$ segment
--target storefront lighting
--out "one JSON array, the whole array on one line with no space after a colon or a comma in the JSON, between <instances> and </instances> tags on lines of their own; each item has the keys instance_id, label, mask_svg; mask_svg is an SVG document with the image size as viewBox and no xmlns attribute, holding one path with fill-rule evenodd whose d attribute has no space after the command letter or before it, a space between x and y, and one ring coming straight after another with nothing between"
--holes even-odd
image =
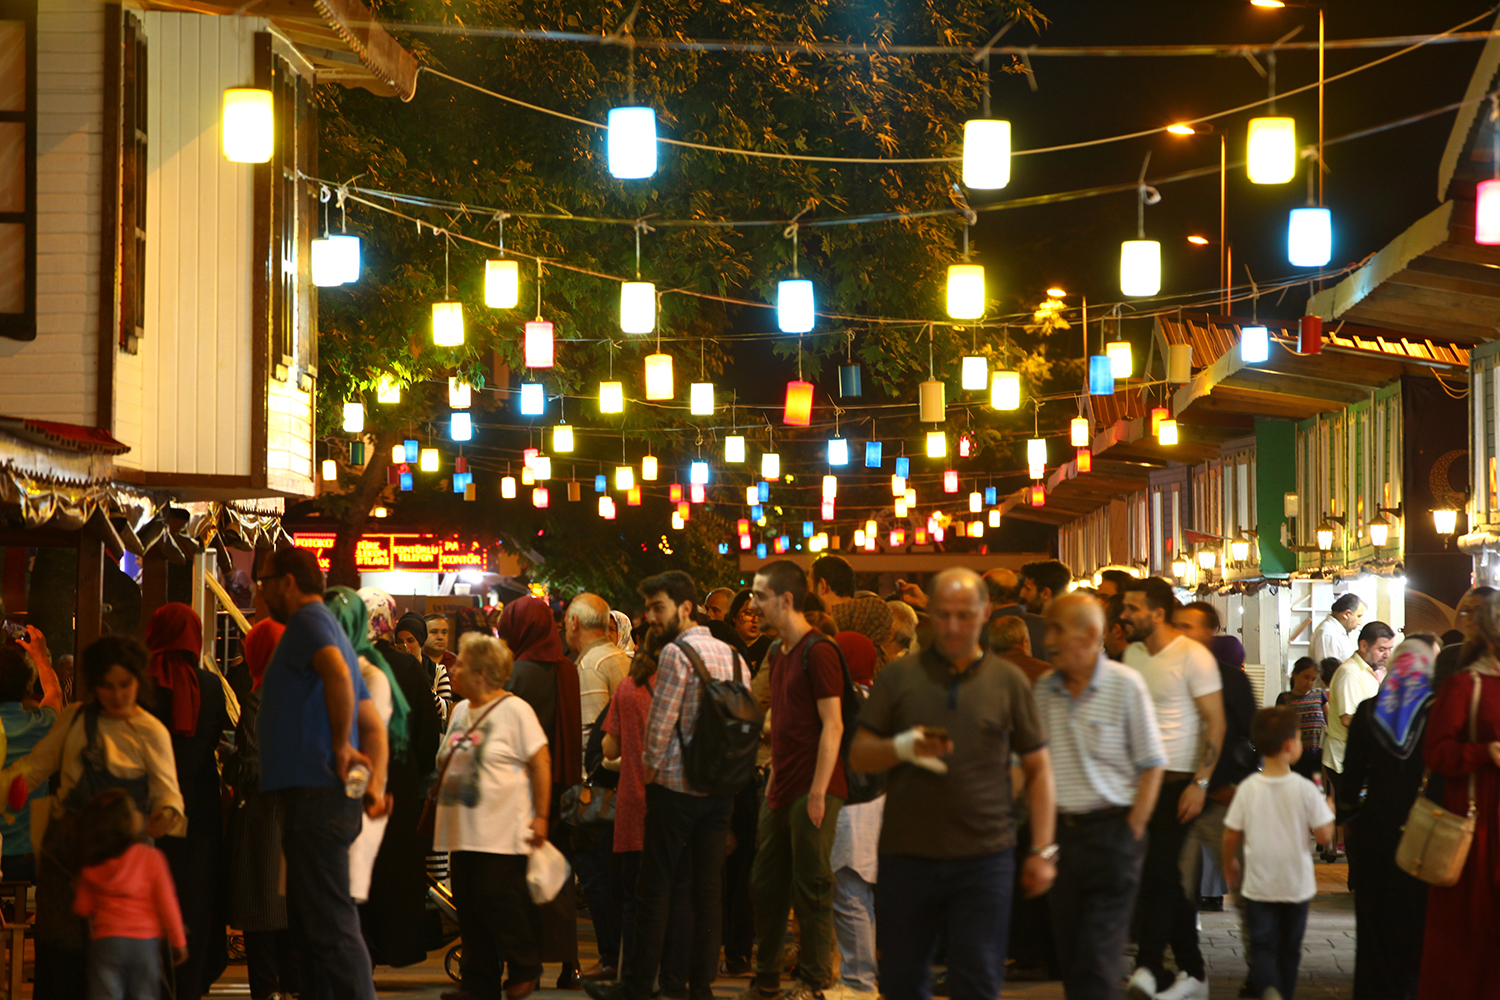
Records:
<instances>
[{"instance_id":1,"label":"storefront lighting","mask_svg":"<svg viewBox=\"0 0 1500 1000\"><path fill-rule=\"evenodd\" d=\"M1438 535L1451 536L1456 533L1459 512L1455 509L1449 508L1440 508L1432 511L1435 530Z\"/></svg>"}]
</instances>

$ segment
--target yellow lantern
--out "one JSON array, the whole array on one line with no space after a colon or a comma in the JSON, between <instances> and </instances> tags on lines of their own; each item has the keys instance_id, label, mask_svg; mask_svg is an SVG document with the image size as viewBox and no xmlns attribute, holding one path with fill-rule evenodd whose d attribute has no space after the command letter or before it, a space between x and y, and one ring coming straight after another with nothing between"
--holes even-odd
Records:
<instances>
[{"instance_id":1,"label":"yellow lantern","mask_svg":"<svg viewBox=\"0 0 1500 1000\"><path fill-rule=\"evenodd\" d=\"M922 423L942 423L945 417L945 388L943 382L935 380L927 380L919 384L919 418Z\"/></svg>"},{"instance_id":2,"label":"yellow lantern","mask_svg":"<svg viewBox=\"0 0 1500 1000\"><path fill-rule=\"evenodd\" d=\"M1163 419L1159 424L1158 442L1162 445L1175 445L1179 442L1178 423L1175 419Z\"/></svg>"},{"instance_id":3,"label":"yellow lantern","mask_svg":"<svg viewBox=\"0 0 1500 1000\"><path fill-rule=\"evenodd\" d=\"M253 163L266 163L271 159L274 147L274 120L272 91L254 88L231 88L224 90L221 121L223 151L226 158L234 162Z\"/></svg>"},{"instance_id":4,"label":"yellow lantern","mask_svg":"<svg viewBox=\"0 0 1500 1000\"><path fill-rule=\"evenodd\" d=\"M1258 117L1249 121L1247 153L1247 171L1250 182L1258 184L1278 184L1290 181L1296 172L1297 153L1294 118L1286 117Z\"/></svg>"},{"instance_id":5,"label":"yellow lantern","mask_svg":"<svg viewBox=\"0 0 1500 1000\"><path fill-rule=\"evenodd\" d=\"M1114 341L1107 344L1105 352L1111 363L1112 375L1117 379L1123 379L1131 376L1133 369L1132 347L1130 341Z\"/></svg>"},{"instance_id":6,"label":"yellow lantern","mask_svg":"<svg viewBox=\"0 0 1500 1000\"><path fill-rule=\"evenodd\" d=\"M1434 509L1432 513L1436 533L1445 536L1450 536L1456 533L1458 513L1456 509Z\"/></svg>"},{"instance_id":7,"label":"yellow lantern","mask_svg":"<svg viewBox=\"0 0 1500 1000\"><path fill-rule=\"evenodd\" d=\"M535 482L543 482L551 479L551 460L549 456L538 455L531 460L530 471Z\"/></svg>"},{"instance_id":8,"label":"yellow lantern","mask_svg":"<svg viewBox=\"0 0 1500 1000\"><path fill-rule=\"evenodd\" d=\"M512 476L507 476L502 478L501 483L501 492L502 498L509 499L514 499L516 495L517 489L516 479Z\"/></svg>"},{"instance_id":9,"label":"yellow lantern","mask_svg":"<svg viewBox=\"0 0 1500 1000\"><path fill-rule=\"evenodd\" d=\"M645 362L645 394L647 400L671 400L674 394L672 360L670 355L659 353L647 355Z\"/></svg>"},{"instance_id":10,"label":"yellow lantern","mask_svg":"<svg viewBox=\"0 0 1500 1000\"><path fill-rule=\"evenodd\" d=\"M988 521L989 527L994 528L1000 527L1001 517L1001 513L998 507L993 507L988 512Z\"/></svg>"},{"instance_id":11,"label":"yellow lantern","mask_svg":"<svg viewBox=\"0 0 1500 1000\"><path fill-rule=\"evenodd\" d=\"M969 508L971 512L976 513L982 511L982 494L976 491L969 494Z\"/></svg>"},{"instance_id":12,"label":"yellow lantern","mask_svg":"<svg viewBox=\"0 0 1500 1000\"><path fill-rule=\"evenodd\" d=\"M384 375L377 384L377 402L381 404L396 404L400 403L401 389L400 383Z\"/></svg>"},{"instance_id":13,"label":"yellow lantern","mask_svg":"<svg viewBox=\"0 0 1500 1000\"><path fill-rule=\"evenodd\" d=\"M955 319L977 319L983 316L986 304L984 267L976 264L955 264L949 266L947 274L947 293L946 304L948 315Z\"/></svg>"},{"instance_id":14,"label":"yellow lantern","mask_svg":"<svg viewBox=\"0 0 1500 1000\"><path fill-rule=\"evenodd\" d=\"M659 472L657 457L648 455L642 458L641 473L641 479L645 481L657 481Z\"/></svg>"},{"instance_id":15,"label":"yellow lantern","mask_svg":"<svg viewBox=\"0 0 1500 1000\"><path fill-rule=\"evenodd\" d=\"M632 466L624 465L616 468L614 477L615 489L619 491L627 491L635 487L634 470Z\"/></svg>"},{"instance_id":16,"label":"yellow lantern","mask_svg":"<svg viewBox=\"0 0 1500 1000\"><path fill-rule=\"evenodd\" d=\"M975 119L965 122L963 152L963 181L966 187L978 190L991 190L1005 187L1010 179L1011 141L1011 124L1007 120Z\"/></svg>"},{"instance_id":17,"label":"yellow lantern","mask_svg":"<svg viewBox=\"0 0 1500 1000\"><path fill-rule=\"evenodd\" d=\"M622 282L620 298L620 323L622 331L629 334L649 334L655 330L656 318L656 295L654 283L637 281Z\"/></svg>"},{"instance_id":18,"label":"yellow lantern","mask_svg":"<svg viewBox=\"0 0 1500 1000\"><path fill-rule=\"evenodd\" d=\"M1328 521L1323 521L1315 531L1318 550L1319 549L1326 552L1332 549L1335 533L1334 527L1332 523Z\"/></svg>"},{"instance_id":19,"label":"yellow lantern","mask_svg":"<svg viewBox=\"0 0 1500 1000\"><path fill-rule=\"evenodd\" d=\"M1021 384L1019 372L1013 371L995 371L991 378L991 404L994 409L1007 411L1019 408L1021 401Z\"/></svg>"},{"instance_id":20,"label":"yellow lantern","mask_svg":"<svg viewBox=\"0 0 1500 1000\"><path fill-rule=\"evenodd\" d=\"M1071 444L1075 447L1087 447L1090 443L1090 424L1087 418L1080 416L1072 419L1070 424Z\"/></svg>"},{"instance_id":21,"label":"yellow lantern","mask_svg":"<svg viewBox=\"0 0 1500 1000\"><path fill-rule=\"evenodd\" d=\"M519 263L514 259L493 259L486 261L484 285L484 303L491 308L508 309L516 306L519 299Z\"/></svg>"},{"instance_id":22,"label":"yellow lantern","mask_svg":"<svg viewBox=\"0 0 1500 1000\"><path fill-rule=\"evenodd\" d=\"M1205 570L1213 570L1217 561L1216 553L1210 549L1199 550L1197 556L1199 567Z\"/></svg>"},{"instance_id":23,"label":"yellow lantern","mask_svg":"<svg viewBox=\"0 0 1500 1000\"><path fill-rule=\"evenodd\" d=\"M972 391L981 391L989 387L990 379L988 359L982 356L966 356L962 359L961 372L961 389Z\"/></svg>"},{"instance_id":24,"label":"yellow lantern","mask_svg":"<svg viewBox=\"0 0 1500 1000\"><path fill-rule=\"evenodd\" d=\"M712 415L714 411L714 384L705 382L691 383L689 398L689 409L691 415Z\"/></svg>"},{"instance_id":25,"label":"yellow lantern","mask_svg":"<svg viewBox=\"0 0 1500 1000\"><path fill-rule=\"evenodd\" d=\"M893 506L895 518L904 518L908 516L909 509L904 496L895 500Z\"/></svg>"},{"instance_id":26,"label":"yellow lantern","mask_svg":"<svg viewBox=\"0 0 1500 1000\"><path fill-rule=\"evenodd\" d=\"M762 478L768 481L776 481L780 475L779 454L768 452L762 454L761 467Z\"/></svg>"},{"instance_id":27,"label":"yellow lantern","mask_svg":"<svg viewBox=\"0 0 1500 1000\"><path fill-rule=\"evenodd\" d=\"M465 409L470 407L472 398L471 387L468 383L461 381L458 377L450 376L448 380L448 393L450 409Z\"/></svg>"},{"instance_id":28,"label":"yellow lantern","mask_svg":"<svg viewBox=\"0 0 1500 1000\"><path fill-rule=\"evenodd\" d=\"M891 485L892 495L897 497L904 496L907 488L906 479L898 474L891 477Z\"/></svg>"},{"instance_id":29,"label":"yellow lantern","mask_svg":"<svg viewBox=\"0 0 1500 1000\"><path fill-rule=\"evenodd\" d=\"M1152 240L1129 240L1122 242L1120 272L1121 290L1124 295L1136 297L1149 297L1159 293L1161 286L1161 265L1160 242Z\"/></svg>"},{"instance_id":30,"label":"yellow lantern","mask_svg":"<svg viewBox=\"0 0 1500 1000\"><path fill-rule=\"evenodd\" d=\"M1231 542L1231 555L1234 561L1238 563L1243 563L1247 561L1249 556L1250 546L1249 541L1243 538L1238 538Z\"/></svg>"},{"instance_id":31,"label":"yellow lantern","mask_svg":"<svg viewBox=\"0 0 1500 1000\"><path fill-rule=\"evenodd\" d=\"M939 431L931 431L926 435L926 453L929 458L941 458L947 456L947 445L945 432Z\"/></svg>"},{"instance_id":32,"label":"yellow lantern","mask_svg":"<svg viewBox=\"0 0 1500 1000\"><path fill-rule=\"evenodd\" d=\"M599 395L599 408L601 413L622 413L624 408L623 383L618 381L601 381Z\"/></svg>"},{"instance_id":33,"label":"yellow lantern","mask_svg":"<svg viewBox=\"0 0 1500 1000\"><path fill-rule=\"evenodd\" d=\"M917 505L917 498L916 491L912 488L908 487L905 492L904 499L909 508Z\"/></svg>"},{"instance_id":34,"label":"yellow lantern","mask_svg":"<svg viewBox=\"0 0 1500 1000\"><path fill-rule=\"evenodd\" d=\"M436 346L449 347L461 346L464 342L464 323L461 303L455 300L432 303L432 330L433 342Z\"/></svg>"},{"instance_id":35,"label":"yellow lantern","mask_svg":"<svg viewBox=\"0 0 1500 1000\"><path fill-rule=\"evenodd\" d=\"M336 461L330 458L322 461L321 467L322 479L327 482L336 482L338 478L338 470Z\"/></svg>"},{"instance_id":36,"label":"yellow lantern","mask_svg":"<svg viewBox=\"0 0 1500 1000\"><path fill-rule=\"evenodd\" d=\"M561 424L554 426L553 435L553 445L552 450L557 453L571 453L574 449L574 440L573 429L570 425Z\"/></svg>"}]
</instances>

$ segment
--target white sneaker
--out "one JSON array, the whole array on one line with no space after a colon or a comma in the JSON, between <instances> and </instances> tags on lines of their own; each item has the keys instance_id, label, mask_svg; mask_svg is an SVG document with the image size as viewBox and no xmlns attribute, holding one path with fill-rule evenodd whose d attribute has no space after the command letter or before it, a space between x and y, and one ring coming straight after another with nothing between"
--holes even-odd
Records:
<instances>
[{"instance_id":1,"label":"white sneaker","mask_svg":"<svg viewBox=\"0 0 1500 1000\"><path fill-rule=\"evenodd\" d=\"M1128 1000L1153 1000L1157 995L1157 982L1154 974L1148 967L1137 967L1127 981L1126 992Z\"/></svg>"},{"instance_id":2,"label":"white sneaker","mask_svg":"<svg viewBox=\"0 0 1500 1000\"><path fill-rule=\"evenodd\" d=\"M1156 995L1156 1000L1208 1000L1209 994L1209 989L1206 981L1193 978L1185 972L1179 972L1177 979L1174 984Z\"/></svg>"}]
</instances>

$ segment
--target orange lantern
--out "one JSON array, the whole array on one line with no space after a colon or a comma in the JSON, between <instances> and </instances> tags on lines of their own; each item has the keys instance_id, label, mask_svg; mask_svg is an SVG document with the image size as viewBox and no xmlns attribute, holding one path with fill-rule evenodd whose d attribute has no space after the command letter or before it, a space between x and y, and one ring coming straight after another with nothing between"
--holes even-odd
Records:
<instances>
[{"instance_id":1,"label":"orange lantern","mask_svg":"<svg viewBox=\"0 0 1500 1000\"><path fill-rule=\"evenodd\" d=\"M796 426L808 426L810 422L814 390L813 384L805 381L793 381L787 383L784 412L784 424Z\"/></svg>"}]
</instances>

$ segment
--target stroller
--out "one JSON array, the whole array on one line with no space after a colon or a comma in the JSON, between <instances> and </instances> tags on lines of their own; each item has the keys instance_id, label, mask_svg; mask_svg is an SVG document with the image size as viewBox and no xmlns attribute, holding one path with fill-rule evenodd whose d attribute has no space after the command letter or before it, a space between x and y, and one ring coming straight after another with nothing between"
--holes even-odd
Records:
<instances>
[{"instance_id":1,"label":"stroller","mask_svg":"<svg viewBox=\"0 0 1500 1000\"><path fill-rule=\"evenodd\" d=\"M458 938L458 915L451 890L439 880L428 873L428 923L425 929L429 939L429 950L447 945ZM444 958L444 971L453 982L460 982L461 944L453 944L447 951Z\"/></svg>"}]
</instances>

